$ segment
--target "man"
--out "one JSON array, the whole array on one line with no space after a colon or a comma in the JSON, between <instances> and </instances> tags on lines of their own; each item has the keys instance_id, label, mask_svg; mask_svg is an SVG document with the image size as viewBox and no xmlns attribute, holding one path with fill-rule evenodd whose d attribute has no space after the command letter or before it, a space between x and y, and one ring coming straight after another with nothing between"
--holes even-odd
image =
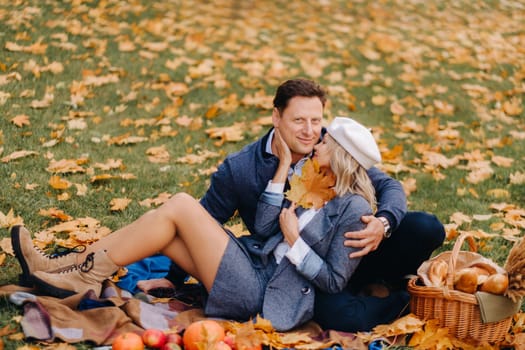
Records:
<instances>
[{"instance_id":1,"label":"man","mask_svg":"<svg viewBox=\"0 0 525 350\"><path fill-rule=\"evenodd\" d=\"M444 240L444 228L435 216L420 212L407 212L405 195L400 183L373 167L368 172L375 189L378 206L375 216L366 216L361 219L368 225L364 231L346 233L346 245L362 248L355 256L364 256L346 291L338 294L320 294L316 301L316 321L325 328L354 332L369 329L378 324L390 322L402 313L408 302L408 294L402 289L402 281L406 275L415 273L419 266ZM212 176L210 186L201 200L202 204L219 223L226 223L237 211L249 231L253 232L257 201L272 178L279 163L273 127L266 135L238 152L228 156ZM299 173L304 162L311 154L314 146L320 139L324 131L322 124L326 95L320 85L305 79L293 79L285 82L278 87L273 102L272 122L278 128L292 155L292 167L288 175ZM384 296L380 298L367 291L368 286L384 286ZM144 289L162 285L155 281L138 283ZM170 271L178 271L173 265ZM401 287L401 291L395 291L395 287Z\"/></svg>"}]
</instances>

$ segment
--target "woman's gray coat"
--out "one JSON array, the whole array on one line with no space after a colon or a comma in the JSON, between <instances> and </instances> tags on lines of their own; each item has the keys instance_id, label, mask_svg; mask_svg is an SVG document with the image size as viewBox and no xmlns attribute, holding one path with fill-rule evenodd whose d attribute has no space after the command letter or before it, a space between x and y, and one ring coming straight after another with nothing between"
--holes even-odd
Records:
<instances>
[{"instance_id":1,"label":"woman's gray coat","mask_svg":"<svg viewBox=\"0 0 525 350\"><path fill-rule=\"evenodd\" d=\"M368 202L359 195L348 194L342 197L336 197L327 203L301 231L300 236L310 246L311 250L299 266L293 265L287 258L283 258L266 287L263 304L262 317L270 320L275 329L282 331L290 329L310 320L313 316L315 292L316 288L328 293L337 293L345 288L360 259L349 259L349 255L356 249L344 246L344 232L357 231L366 227L361 221L362 215L372 215L372 211ZM239 238L254 259L266 264L273 256L273 251L278 244L283 241L283 235L280 230L278 218L284 198L282 194L263 192L258 203L255 225L256 234Z\"/></svg>"}]
</instances>

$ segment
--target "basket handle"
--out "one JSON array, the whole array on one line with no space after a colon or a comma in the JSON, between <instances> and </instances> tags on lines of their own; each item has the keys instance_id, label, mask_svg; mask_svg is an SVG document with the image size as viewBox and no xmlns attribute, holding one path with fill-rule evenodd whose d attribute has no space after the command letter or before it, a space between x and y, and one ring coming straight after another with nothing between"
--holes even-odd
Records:
<instances>
[{"instance_id":1,"label":"basket handle","mask_svg":"<svg viewBox=\"0 0 525 350\"><path fill-rule=\"evenodd\" d=\"M449 291L454 289L454 279L455 275L454 273L456 269L456 261L464 241L467 239L470 247L471 251L476 251L476 244L472 235L472 234L465 232L460 235L456 240L449 258L448 269L446 284L444 290L444 295L446 298L450 298L450 294Z\"/></svg>"}]
</instances>

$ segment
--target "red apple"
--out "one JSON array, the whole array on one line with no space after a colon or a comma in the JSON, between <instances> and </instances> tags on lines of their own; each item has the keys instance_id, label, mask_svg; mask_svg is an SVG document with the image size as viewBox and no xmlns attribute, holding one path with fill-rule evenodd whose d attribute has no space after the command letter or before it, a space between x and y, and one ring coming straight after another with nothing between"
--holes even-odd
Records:
<instances>
[{"instance_id":1,"label":"red apple","mask_svg":"<svg viewBox=\"0 0 525 350\"><path fill-rule=\"evenodd\" d=\"M169 333L165 335L167 335L167 339L166 343L176 343L174 344L182 345L182 337L180 334L176 333Z\"/></svg>"},{"instance_id":2,"label":"red apple","mask_svg":"<svg viewBox=\"0 0 525 350\"><path fill-rule=\"evenodd\" d=\"M142 338L138 334L130 332L126 332L119 335L113 340L112 345L112 350L144 350L144 344Z\"/></svg>"},{"instance_id":3,"label":"red apple","mask_svg":"<svg viewBox=\"0 0 525 350\"><path fill-rule=\"evenodd\" d=\"M235 335L229 332L225 335L223 341L231 347L229 348L236 349L235 342Z\"/></svg>"},{"instance_id":4,"label":"red apple","mask_svg":"<svg viewBox=\"0 0 525 350\"><path fill-rule=\"evenodd\" d=\"M170 342L166 342L161 348L161 350L182 350L181 345L180 345L176 343Z\"/></svg>"},{"instance_id":5,"label":"red apple","mask_svg":"<svg viewBox=\"0 0 525 350\"><path fill-rule=\"evenodd\" d=\"M167 337L163 330L157 329L148 329L144 331L142 335L142 339L145 345L152 348L159 348L163 346L167 341Z\"/></svg>"}]
</instances>

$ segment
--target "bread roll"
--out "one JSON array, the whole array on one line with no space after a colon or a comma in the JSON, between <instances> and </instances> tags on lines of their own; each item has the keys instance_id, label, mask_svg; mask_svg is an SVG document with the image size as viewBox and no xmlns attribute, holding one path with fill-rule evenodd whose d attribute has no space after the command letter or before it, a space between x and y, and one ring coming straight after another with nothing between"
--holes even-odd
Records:
<instances>
[{"instance_id":1,"label":"bread roll","mask_svg":"<svg viewBox=\"0 0 525 350\"><path fill-rule=\"evenodd\" d=\"M456 272L454 279L454 289L467 293L473 294L477 291L478 281L478 275L477 271L473 268L464 268Z\"/></svg>"},{"instance_id":2,"label":"bread roll","mask_svg":"<svg viewBox=\"0 0 525 350\"><path fill-rule=\"evenodd\" d=\"M440 260L435 260L430 264L428 272L428 277L432 287L441 287L445 285L446 278L448 270L448 265L446 261Z\"/></svg>"},{"instance_id":3,"label":"bread roll","mask_svg":"<svg viewBox=\"0 0 525 350\"><path fill-rule=\"evenodd\" d=\"M476 266L472 266L471 268L475 270L478 275L478 277L477 284L480 285L484 283L491 274L488 270L482 267Z\"/></svg>"},{"instance_id":4,"label":"bread roll","mask_svg":"<svg viewBox=\"0 0 525 350\"><path fill-rule=\"evenodd\" d=\"M479 268L482 273L489 275L490 275L494 274L498 272L495 267L490 264L491 263L483 262L477 262L473 264L468 267L474 267Z\"/></svg>"},{"instance_id":5,"label":"bread roll","mask_svg":"<svg viewBox=\"0 0 525 350\"><path fill-rule=\"evenodd\" d=\"M480 287L480 291L486 292L494 294L501 295L507 290L509 282L507 275L500 273L496 273L488 276L484 283Z\"/></svg>"}]
</instances>

